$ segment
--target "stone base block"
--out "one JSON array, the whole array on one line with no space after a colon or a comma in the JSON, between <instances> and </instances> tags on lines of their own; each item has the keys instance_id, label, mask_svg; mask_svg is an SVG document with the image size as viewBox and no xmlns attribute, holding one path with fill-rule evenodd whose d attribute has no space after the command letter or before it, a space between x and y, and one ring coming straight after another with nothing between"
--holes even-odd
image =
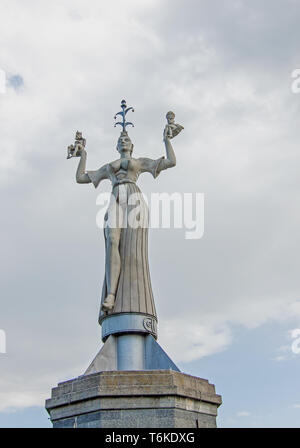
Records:
<instances>
[{"instance_id":1,"label":"stone base block","mask_svg":"<svg viewBox=\"0 0 300 448\"><path fill-rule=\"evenodd\" d=\"M171 370L149 370L147 371L106 371L87 375L61 383L53 389L51 398L46 401L46 407L54 427L111 428L211 428L216 427L217 408L222 402L220 395L216 395L214 386L206 380Z\"/></svg>"}]
</instances>

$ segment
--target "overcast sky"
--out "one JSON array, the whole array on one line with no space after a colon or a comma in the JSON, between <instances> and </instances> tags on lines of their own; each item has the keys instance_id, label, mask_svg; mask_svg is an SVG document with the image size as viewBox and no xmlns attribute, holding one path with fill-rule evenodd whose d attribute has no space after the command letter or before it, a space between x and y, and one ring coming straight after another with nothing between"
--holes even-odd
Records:
<instances>
[{"instance_id":1,"label":"overcast sky","mask_svg":"<svg viewBox=\"0 0 300 448\"><path fill-rule=\"evenodd\" d=\"M0 69L5 71L7 80L6 93L0 94L1 148L0 152L1 218L1 293L0 328L6 331L8 353L0 355L0 426L50 426L43 405L52 388L59 382L82 374L101 346L100 330L97 320L104 269L104 244L102 231L96 227L96 198L99 191L91 185L79 185L75 183L76 159L66 160L66 147L73 142L76 129L82 131L87 141L88 169L95 169L119 156L114 148L120 131L112 126L122 98L136 108L131 117L136 127L129 131L134 145L134 156L159 157L164 154L162 135L166 112L171 109L185 129L173 142L178 162L176 168L163 172L155 181L149 174L139 178L139 185L144 192L199 192L205 194L205 233L200 240L185 240L183 230L150 229L149 250L152 283L159 320L159 342L184 372L207 378L216 384L217 393L223 395L224 403L220 409L219 426L299 426L300 408L299 369L300 356L291 351L291 329L300 328L300 293L299 129L300 95L291 92L291 72L300 66L299 0L164 0L123 1L75 0L34 1L0 0ZM101 191L110 191L109 183L104 183Z\"/></svg>"}]
</instances>

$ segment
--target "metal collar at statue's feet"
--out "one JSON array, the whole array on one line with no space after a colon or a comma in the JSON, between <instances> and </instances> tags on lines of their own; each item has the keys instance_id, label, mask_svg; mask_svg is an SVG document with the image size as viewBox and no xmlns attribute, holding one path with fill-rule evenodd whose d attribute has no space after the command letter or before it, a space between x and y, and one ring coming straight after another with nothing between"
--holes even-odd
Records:
<instances>
[{"instance_id":1,"label":"metal collar at statue's feet","mask_svg":"<svg viewBox=\"0 0 300 448\"><path fill-rule=\"evenodd\" d=\"M113 334L114 335L130 333L136 333L151 334L157 340L157 322L156 318L150 315L141 313L120 313L116 314L109 315L103 319L101 323L102 329L102 338L103 342L107 339L109 335Z\"/></svg>"}]
</instances>

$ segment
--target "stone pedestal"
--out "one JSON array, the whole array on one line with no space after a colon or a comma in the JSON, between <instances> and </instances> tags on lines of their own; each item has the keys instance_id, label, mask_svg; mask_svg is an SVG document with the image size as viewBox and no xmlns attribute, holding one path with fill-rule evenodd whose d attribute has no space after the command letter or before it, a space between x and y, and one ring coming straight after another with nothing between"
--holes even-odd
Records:
<instances>
[{"instance_id":1,"label":"stone pedestal","mask_svg":"<svg viewBox=\"0 0 300 448\"><path fill-rule=\"evenodd\" d=\"M214 386L206 380L171 370L150 370L146 371L105 371L94 373L61 383L56 387L52 389L52 397L46 401L46 407L54 427L133 428L211 428L216 427L217 408L222 402L220 395L216 395Z\"/></svg>"}]
</instances>

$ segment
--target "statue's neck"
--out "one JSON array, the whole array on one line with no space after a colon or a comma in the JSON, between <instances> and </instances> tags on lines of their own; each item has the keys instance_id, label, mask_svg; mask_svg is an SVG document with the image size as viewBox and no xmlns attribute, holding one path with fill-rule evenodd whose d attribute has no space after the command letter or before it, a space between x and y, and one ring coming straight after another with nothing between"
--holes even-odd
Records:
<instances>
[{"instance_id":1,"label":"statue's neck","mask_svg":"<svg viewBox=\"0 0 300 448\"><path fill-rule=\"evenodd\" d=\"M124 159L129 159L127 160L131 159L131 155L126 153L125 154L121 154L121 157L119 158Z\"/></svg>"}]
</instances>

